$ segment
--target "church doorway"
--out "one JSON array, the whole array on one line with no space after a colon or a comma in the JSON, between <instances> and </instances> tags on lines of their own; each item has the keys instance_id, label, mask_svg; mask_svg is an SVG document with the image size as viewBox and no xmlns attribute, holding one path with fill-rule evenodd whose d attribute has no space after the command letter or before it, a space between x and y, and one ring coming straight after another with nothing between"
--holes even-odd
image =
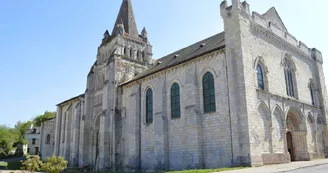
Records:
<instances>
[{"instance_id":1,"label":"church doorway","mask_svg":"<svg viewBox=\"0 0 328 173\"><path fill-rule=\"evenodd\" d=\"M287 146L288 152L290 155L291 161L295 161L295 156L293 144L293 141L291 132L287 132L286 136L287 140Z\"/></svg>"},{"instance_id":2,"label":"church doorway","mask_svg":"<svg viewBox=\"0 0 328 173\"><path fill-rule=\"evenodd\" d=\"M287 132L286 133L286 141L285 146L286 144L286 150L290 155L291 162L292 161L304 161L309 159L309 157L307 145L307 131L304 118L303 119L302 113L299 109L293 108L291 108L287 114L286 121Z\"/></svg>"}]
</instances>

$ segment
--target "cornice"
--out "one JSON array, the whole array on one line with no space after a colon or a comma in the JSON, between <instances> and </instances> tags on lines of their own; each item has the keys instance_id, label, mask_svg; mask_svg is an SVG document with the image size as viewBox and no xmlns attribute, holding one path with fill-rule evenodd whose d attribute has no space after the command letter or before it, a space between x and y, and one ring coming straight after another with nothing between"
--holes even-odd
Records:
<instances>
[{"instance_id":1,"label":"cornice","mask_svg":"<svg viewBox=\"0 0 328 173\"><path fill-rule=\"evenodd\" d=\"M186 66L190 66L192 64L196 62L199 62L205 59L212 58L219 54L221 54L225 51L224 47L223 49L217 50L212 52L205 55L203 55L185 62L169 68L163 70L150 75L132 82L127 84L122 87L125 88L129 88L139 83L147 82L148 81L158 77L166 75L166 74L184 67Z\"/></svg>"},{"instance_id":2,"label":"cornice","mask_svg":"<svg viewBox=\"0 0 328 173\"><path fill-rule=\"evenodd\" d=\"M275 34L271 31L256 23L252 21L250 22L251 26L251 30L252 28L254 32L255 31L261 34L267 38L274 41L282 47L283 47L296 54L304 57L308 59L313 60L310 55L307 55L306 53L290 43L289 43L282 38Z\"/></svg>"}]
</instances>

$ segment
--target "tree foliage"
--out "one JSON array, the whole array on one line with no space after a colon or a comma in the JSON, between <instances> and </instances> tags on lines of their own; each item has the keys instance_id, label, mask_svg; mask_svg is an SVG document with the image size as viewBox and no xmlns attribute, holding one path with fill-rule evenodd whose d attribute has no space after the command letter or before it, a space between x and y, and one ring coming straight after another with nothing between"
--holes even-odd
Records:
<instances>
[{"instance_id":1,"label":"tree foliage","mask_svg":"<svg viewBox=\"0 0 328 173\"><path fill-rule=\"evenodd\" d=\"M50 157L47 158L45 163L44 163L42 168L48 173L59 173L65 169L67 168L67 166L68 162L62 157L53 155L54 156Z\"/></svg>"},{"instance_id":2,"label":"tree foliage","mask_svg":"<svg viewBox=\"0 0 328 173\"><path fill-rule=\"evenodd\" d=\"M42 123L43 122L47 120L55 117L56 113L57 112L51 112L47 111L42 115L37 116L34 120L34 125L38 127L40 127Z\"/></svg>"},{"instance_id":3,"label":"tree foliage","mask_svg":"<svg viewBox=\"0 0 328 173\"><path fill-rule=\"evenodd\" d=\"M15 128L19 133L19 137L18 141L15 142L18 144L27 144L27 142L24 137L25 133L29 130L29 128L33 123L32 121L24 122L18 121L15 126Z\"/></svg>"},{"instance_id":4,"label":"tree foliage","mask_svg":"<svg viewBox=\"0 0 328 173\"><path fill-rule=\"evenodd\" d=\"M41 161L39 156L34 156L31 158L29 158L22 163L22 165L21 169L23 170L27 170L32 173L33 173L40 170L40 169L43 165L42 161Z\"/></svg>"},{"instance_id":5,"label":"tree foliage","mask_svg":"<svg viewBox=\"0 0 328 173\"><path fill-rule=\"evenodd\" d=\"M8 155L11 150L13 150L13 146L15 142L19 140L19 133L16 129L12 129L6 126L2 125L0 125L0 154L5 156L9 156Z\"/></svg>"}]
</instances>

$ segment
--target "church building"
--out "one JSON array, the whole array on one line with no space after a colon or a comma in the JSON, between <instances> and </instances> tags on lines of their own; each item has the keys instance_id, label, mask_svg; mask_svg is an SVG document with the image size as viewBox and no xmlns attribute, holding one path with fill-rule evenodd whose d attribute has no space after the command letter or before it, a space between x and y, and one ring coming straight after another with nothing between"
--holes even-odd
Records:
<instances>
[{"instance_id":1,"label":"church building","mask_svg":"<svg viewBox=\"0 0 328 173\"><path fill-rule=\"evenodd\" d=\"M106 31L99 46L95 62L88 73L85 93L58 104L55 122L54 153L69 161L69 168L87 167L96 171L155 171L212 168L236 166L259 166L267 164L287 163L293 161L306 161L322 158L328 155L327 117L328 113L327 104L328 99L323 68L323 58L321 52L315 48L310 48L290 34L273 6L265 13L250 12L250 6L246 1L232 0L232 5L223 0L218 11L224 21L224 31L158 59L153 59L152 46L146 28L139 33L130 0L123 0L117 19L111 32Z\"/></svg>"}]
</instances>

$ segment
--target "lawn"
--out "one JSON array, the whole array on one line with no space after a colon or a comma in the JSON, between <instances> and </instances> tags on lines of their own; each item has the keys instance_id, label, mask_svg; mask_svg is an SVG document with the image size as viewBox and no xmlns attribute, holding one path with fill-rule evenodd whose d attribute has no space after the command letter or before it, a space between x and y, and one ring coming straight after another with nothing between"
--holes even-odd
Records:
<instances>
[{"instance_id":1,"label":"lawn","mask_svg":"<svg viewBox=\"0 0 328 173\"><path fill-rule=\"evenodd\" d=\"M0 167L7 167L8 165L8 163L6 162L0 162Z\"/></svg>"},{"instance_id":2,"label":"lawn","mask_svg":"<svg viewBox=\"0 0 328 173\"><path fill-rule=\"evenodd\" d=\"M244 169L248 167L232 167L230 168L225 168L209 169L204 169L188 170L178 171L174 171L164 172L167 173L208 173L219 172L233 170ZM65 173L81 173L83 172L75 171L65 171ZM96 173L95 171L94 173Z\"/></svg>"}]
</instances>

